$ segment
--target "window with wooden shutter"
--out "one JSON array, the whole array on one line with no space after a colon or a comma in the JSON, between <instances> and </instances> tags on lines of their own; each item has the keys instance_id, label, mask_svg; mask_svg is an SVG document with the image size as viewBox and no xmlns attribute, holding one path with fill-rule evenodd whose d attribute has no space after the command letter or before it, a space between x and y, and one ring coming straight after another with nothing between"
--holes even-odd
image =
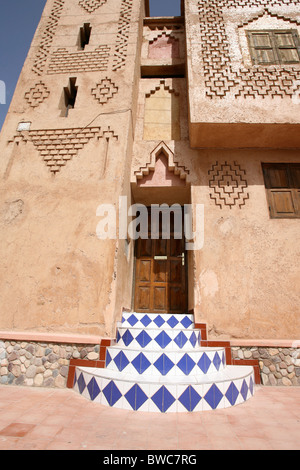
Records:
<instances>
[{"instance_id":1,"label":"window with wooden shutter","mask_svg":"<svg viewBox=\"0 0 300 470\"><path fill-rule=\"evenodd\" d=\"M300 163L264 163L262 166L270 213L271 218L300 218Z\"/></svg>"},{"instance_id":2,"label":"window with wooden shutter","mask_svg":"<svg viewBox=\"0 0 300 470\"><path fill-rule=\"evenodd\" d=\"M297 30L259 30L255 31L248 31L247 34L251 56L253 64L259 65L288 64L300 63L300 44Z\"/></svg>"}]
</instances>

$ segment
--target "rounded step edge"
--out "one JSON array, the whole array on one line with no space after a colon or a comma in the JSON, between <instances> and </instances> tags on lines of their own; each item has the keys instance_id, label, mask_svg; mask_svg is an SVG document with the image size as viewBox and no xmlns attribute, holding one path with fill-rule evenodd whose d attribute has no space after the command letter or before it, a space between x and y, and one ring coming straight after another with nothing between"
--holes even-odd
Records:
<instances>
[{"instance_id":1,"label":"rounded step edge","mask_svg":"<svg viewBox=\"0 0 300 470\"><path fill-rule=\"evenodd\" d=\"M201 331L192 329L182 329L178 330L170 329L165 329L139 328L120 326L117 331L115 344L125 348L136 349L142 348L151 349L156 349L158 350L167 348L170 349L180 349L191 346L194 348L200 345L201 339Z\"/></svg>"},{"instance_id":2,"label":"rounded step edge","mask_svg":"<svg viewBox=\"0 0 300 470\"><path fill-rule=\"evenodd\" d=\"M174 377L193 374L209 374L218 372L226 367L226 362L225 349L221 347L208 348L200 347L196 349L192 348L185 350L155 350L125 349L116 345L108 347L106 353L106 368L110 370L122 371L127 374L134 374L138 373L141 376L174 376Z\"/></svg>"},{"instance_id":3,"label":"rounded step edge","mask_svg":"<svg viewBox=\"0 0 300 470\"><path fill-rule=\"evenodd\" d=\"M142 328L157 328L159 329L164 328L179 329L183 328L186 329L190 329L194 328L194 314L174 314L151 313L129 312L123 312L122 319L119 326L135 327Z\"/></svg>"},{"instance_id":4,"label":"rounded step edge","mask_svg":"<svg viewBox=\"0 0 300 470\"><path fill-rule=\"evenodd\" d=\"M254 395L255 388L254 372L252 366L227 366L225 370L209 377L189 377L181 380L178 378L176 382L168 380L164 377L159 380L142 380L137 376L128 378L125 374L105 369L97 369L77 366L76 369L73 390L87 399L105 406L121 409L148 412L192 412L213 410L231 407L245 402Z\"/></svg>"}]
</instances>

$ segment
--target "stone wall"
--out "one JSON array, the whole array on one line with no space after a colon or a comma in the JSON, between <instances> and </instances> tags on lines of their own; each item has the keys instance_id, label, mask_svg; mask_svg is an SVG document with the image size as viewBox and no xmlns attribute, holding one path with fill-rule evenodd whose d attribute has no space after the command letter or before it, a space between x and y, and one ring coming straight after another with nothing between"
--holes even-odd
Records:
<instances>
[{"instance_id":1,"label":"stone wall","mask_svg":"<svg viewBox=\"0 0 300 470\"><path fill-rule=\"evenodd\" d=\"M70 359L85 359L94 360L99 358L100 345L88 345L28 342L22 341L0 341L0 384L62 388L66 388Z\"/></svg>"},{"instance_id":2,"label":"stone wall","mask_svg":"<svg viewBox=\"0 0 300 470\"><path fill-rule=\"evenodd\" d=\"M234 359L255 359L259 361L261 379L262 385L279 386L300 386L300 349L283 347L232 347L232 355Z\"/></svg>"}]
</instances>

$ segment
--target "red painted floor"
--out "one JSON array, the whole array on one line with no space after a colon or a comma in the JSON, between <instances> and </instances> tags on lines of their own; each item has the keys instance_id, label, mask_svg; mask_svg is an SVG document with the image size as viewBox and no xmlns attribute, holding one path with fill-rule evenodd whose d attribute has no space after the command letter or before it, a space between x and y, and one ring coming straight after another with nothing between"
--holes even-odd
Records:
<instances>
[{"instance_id":1,"label":"red painted floor","mask_svg":"<svg viewBox=\"0 0 300 470\"><path fill-rule=\"evenodd\" d=\"M30 388L1 385L0 390L0 450L97 450L198 450L202 449L213 450L263 450L300 449L300 387L267 387L257 386L254 397L241 405L223 410L209 411L198 413L180 413L176 414L146 413L113 409L88 401L69 389L54 389Z\"/></svg>"}]
</instances>

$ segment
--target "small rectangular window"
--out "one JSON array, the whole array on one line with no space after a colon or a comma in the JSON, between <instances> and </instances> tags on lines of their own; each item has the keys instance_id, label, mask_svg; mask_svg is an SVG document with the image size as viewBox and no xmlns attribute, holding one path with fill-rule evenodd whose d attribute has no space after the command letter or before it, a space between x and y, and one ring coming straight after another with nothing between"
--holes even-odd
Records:
<instances>
[{"instance_id":1,"label":"small rectangular window","mask_svg":"<svg viewBox=\"0 0 300 470\"><path fill-rule=\"evenodd\" d=\"M271 218L300 218L300 163L291 163L287 164L283 163L263 163L262 165L265 184L270 213Z\"/></svg>"},{"instance_id":2,"label":"small rectangular window","mask_svg":"<svg viewBox=\"0 0 300 470\"><path fill-rule=\"evenodd\" d=\"M296 30L259 30L257 31L248 31L247 34L253 64L260 65L285 64L292 64L300 62L300 45L298 33Z\"/></svg>"}]
</instances>

